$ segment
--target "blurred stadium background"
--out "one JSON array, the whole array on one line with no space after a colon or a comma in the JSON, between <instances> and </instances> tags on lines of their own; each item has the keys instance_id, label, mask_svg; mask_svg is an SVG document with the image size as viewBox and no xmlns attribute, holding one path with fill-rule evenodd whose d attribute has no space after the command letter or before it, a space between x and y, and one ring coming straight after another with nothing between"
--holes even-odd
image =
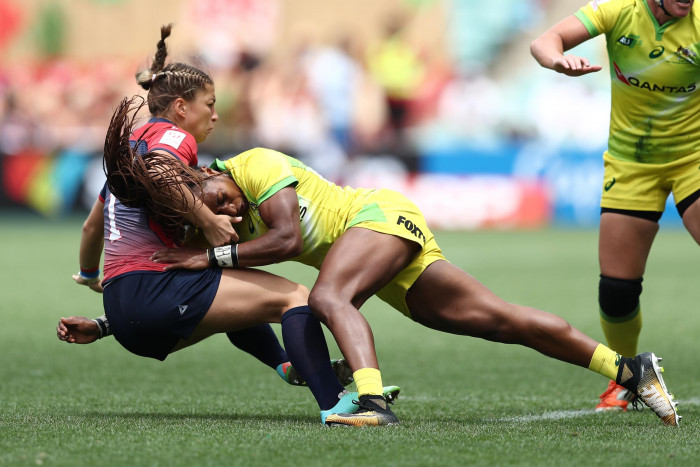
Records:
<instances>
[{"instance_id":1,"label":"blurred stadium background","mask_svg":"<svg viewBox=\"0 0 700 467\"><path fill-rule=\"evenodd\" d=\"M113 108L122 97L140 92L132 77L153 53L161 24L176 23L170 43L171 58L199 61L215 78L220 120L211 138L201 145L201 162L261 145L298 157L337 183L359 186L384 186L402 191L419 204L433 227L442 229L535 228L552 225L596 226L602 165L609 118L608 71L573 80L540 68L529 55L529 42L551 24L578 9L584 0L503 0L496 6L472 0L357 0L350 2L309 0L0 0L0 214L30 210L52 219L87 211L102 184L101 154L104 132ZM582 53L607 67L602 39L590 42ZM673 209L663 222L681 225Z\"/></svg>"}]
</instances>

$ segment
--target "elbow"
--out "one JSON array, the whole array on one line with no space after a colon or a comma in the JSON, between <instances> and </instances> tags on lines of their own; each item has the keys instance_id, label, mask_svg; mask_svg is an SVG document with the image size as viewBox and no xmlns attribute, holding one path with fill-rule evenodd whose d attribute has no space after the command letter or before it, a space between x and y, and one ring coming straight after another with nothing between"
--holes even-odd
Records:
<instances>
[{"instance_id":1,"label":"elbow","mask_svg":"<svg viewBox=\"0 0 700 467\"><path fill-rule=\"evenodd\" d=\"M529 48L531 56L539 63L541 64L541 63L538 57L539 42L539 38L532 41Z\"/></svg>"},{"instance_id":2,"label":"elbow","mask_svg":"<svg viewBox=\"0 0 700 467\"><path fill-rule=\"evenodd\" d=\"M301 237L295 236L291 236L280 240L278 244L278 249L277 254L278 262L284 261L298 256L302 253L303 249L303 241Z\"/></svg>"},{"instance_id":3,"label":"elbow","mask_svg":"<svg viewBox=\"0 0 700 467\"><path fill-rule=\"evenodd\" d=\"M288 241L285 249L285 253L287 258L292 258L298 256L302 253L303 249L303 241L299 238L295 238Z\"/></svg>"},{"instance_id":4,"label":"elbow","mask_svg":"<svg viewBox=\"0 0 700 467\"><path fill-rule=\"evenodd\" d=\"M93 238L97 236L102 234L98 230L98 226L93 223L89 222L89 220L88 219L83 225L81 233L82 233L83 238Z\"/></svg>"}]
</instances>

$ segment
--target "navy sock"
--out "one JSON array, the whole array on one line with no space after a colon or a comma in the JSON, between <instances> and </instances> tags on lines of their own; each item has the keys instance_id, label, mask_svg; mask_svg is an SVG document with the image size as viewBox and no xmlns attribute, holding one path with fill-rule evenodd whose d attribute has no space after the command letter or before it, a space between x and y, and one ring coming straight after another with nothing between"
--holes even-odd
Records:
<instances>
[{"instance_id":1,"label":"navy sock","mask_svg":"<svg viewBox=\"0 0 700 467\"><path fill-rule=\"evenodd\" d=\"M321 410L328 410L338 403L338 395L344 389L337 380L330 364L330 357L324 334L320 323L307 305L287 310L282 317L282 332L283 340L292 364L296 370L307 383L313 394Z\"/></svg>"},{"instance_id":2,"label":"navy sock","mask_svg":"<svg viewBox=\"0 0 700 467\"><path fill-rule=\"evenodd\" d=\"M280 364L289 361L289 358L286 351L282 348L276 335L269 324L263 324L236 331L225 333L233 345L257 358L258 360L274 369Z\"/></svg>"}]
</instances>

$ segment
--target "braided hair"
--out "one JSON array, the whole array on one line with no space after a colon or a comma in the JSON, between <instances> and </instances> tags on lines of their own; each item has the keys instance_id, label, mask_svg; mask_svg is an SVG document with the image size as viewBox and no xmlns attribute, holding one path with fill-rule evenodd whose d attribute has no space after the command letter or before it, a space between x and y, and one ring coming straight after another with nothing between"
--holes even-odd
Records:
<instances>
[{"instance_id":1,"label":"braided hair","mask_svg":"<svg viewBox=\"0 0 700 467\"><path fill-rule=\"evenodd\" d=\"M190 212L186 200L193 197L200 203L199 196L203 191L204 176L201 172L187 165L173 155L157 152L148 152L139 156L129 142L138 112L146 103L142 96L123 99L113 114L105 139L103 165L109 191L126 206L145 209L149 216L164 228L167 233L174 235L183 230L187 224L185 216Z\"/></svg>"},{"instance_id":2,"label":"braided hair","mask_svg":"<svg viewBox=\"0 0 700 467\"><path fill-rule=\"evenodd\" d=\"M192 65L174 61L166 66L165 62L168 52L165 40L170 36L173 23L161 27L161 38L157 44L157 49L151 67L136 73L136 80L138 85L148 92L147 102L150 113L154 116L159 116L163 114L174 100L181 97L187 101L194 99L198 91L202 90L208 85L213 85L213 81L209 74Z\"/></svg>"}]
</instances>

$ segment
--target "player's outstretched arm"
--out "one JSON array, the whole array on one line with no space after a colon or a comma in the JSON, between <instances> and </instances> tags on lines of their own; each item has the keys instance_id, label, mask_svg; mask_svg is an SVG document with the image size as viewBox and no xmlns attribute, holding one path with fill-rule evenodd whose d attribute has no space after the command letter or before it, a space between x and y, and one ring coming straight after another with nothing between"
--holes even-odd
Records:
<instances>
[{"instance_id":1,"label":"player's outstretched arm","mask_svg":"<svg viewBox=\"0 0 700 467\"><path fill-rule=\"evenodd\" d=\"M565 56L564 52L591 38L589 32L580 20L573 15L566 18L541 35L531 43L530 49L533 56L541 66L569 76L579 76L599 71L603 68L599 65L591 65L588 59L571 54Z\"/></svg>"},{"instance_id":2,"label":"player's outstretched arm","mask_svg":"<svg viewBox=\"0 0 700 467\"><path fill-rule=\"evenodd\" d=\"M57 338L68 343L87 344L94 342L102 337L109 335L109 328L105 316L95 319L91 319L84 317L71 316L71 317L60 319L57 328Z\"/></svg>"}]
</instances>

